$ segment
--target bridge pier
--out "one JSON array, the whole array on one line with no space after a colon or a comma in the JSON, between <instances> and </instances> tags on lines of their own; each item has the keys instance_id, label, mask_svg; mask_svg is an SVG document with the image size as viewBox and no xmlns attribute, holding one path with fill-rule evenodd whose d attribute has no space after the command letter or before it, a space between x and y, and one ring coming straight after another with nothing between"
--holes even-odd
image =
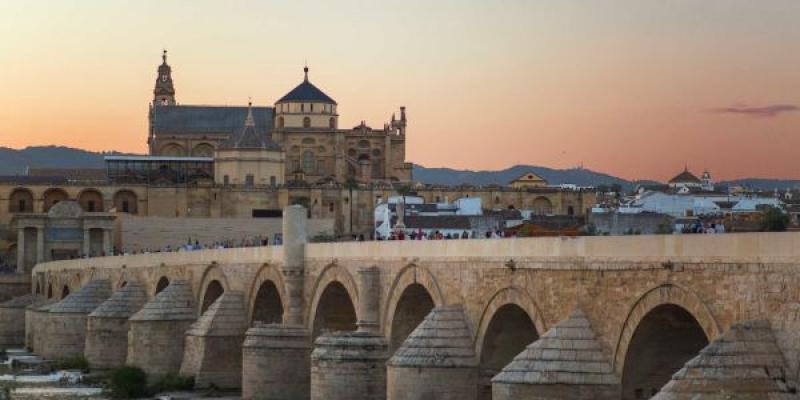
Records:
<instances>
[{"instance_id":1,"label":"bridge pier","mask_svg":"<svg viewBox=\"0 0 800 400\"><path fill-rule=\"evenodd\" d=\"M147 300L147 296L144 288L139 282L131 281L122 288L116 291L112 296L93 311L88 317L85 349L84 354L92 368L107 369L119 367L125 364L127 358L128 344L129 318L143 307Z\"/></svg>"},{"instance_id":2,"label":"bridge pier","mask_svg":"<svg viewBox=\"0 0 800 400\"><path fill-rule=\"evenodd\" d=\"M108 298L111 293L109 280L93 280L49 308L48 313L41 317L43 332L46 337L40 352L41 356L48 359L59 360L83 356L85 347L88 315Z\"/></svg>"},{"instance_id":3,"label":"bridge pier","mask_svg":"<svg viewBox=\"0 0 800 400\"><path fill-rule=\"evenodd\" d=\"M242 344L247 326L247 320L243 306L243 294L239 292L224 292L192 326L186 333L185 351L180 371L181 375L195 377L195 387L204 388L213 386L225 389L241 388L242 378Z\"/></svg>"},{"instance_id":4,"label":"bridge pier","mask_svg":"<svg viewBox=\"0 0 800 400\"><path fill-rule=\"evenodd\" d=\"M25 324L19 322L25 320L26 310L27 307L42 302L42 298L34 294L27 294L22 296L19 296L0 304L0 349L5 349L24 346L26 337Z\"/></svg>"},{"instance_id":5,"label":"bridge pier","mask_svg":"<svg viewBox=\"0 0 800 400\"><path fill-rule=\"evenodd\" d=\"M140 367L150 376L162 376L171 372L175 373L179 372L184 354L185 333L196 319L196 313L191 288L188 282L180 280L174 280L139 311L128 320L130 325L128 340L127 364Z\"/></svg>"},{"instance_id":6,"label":"bridge pier","mask_svg":"<svg viewBox=\"0 0 800 400\"><path fill-rule=\"evenodd\" d=\"M25 346L32 351L37 352L41 351L44 333L43 318L48 312L50 307L58 301L54 299L47 299L39 302L35 302L27 307L25 311L25 325L26 329L25 340Z\"/></svg>"},{"instance_id":7,"label":"bridge pier","mask_svg":"<svg viewBox=\"0 0 800 400\"><path fill-rule=\"evenodd\" d=\"M246 400L256 399L263 400L282 400L286 399L299 400L309 399L310 390L310 365L309 356L311 352L310 337L310 332L302 326L298 325L263 324L259 323L247 331L243 347L242 398Z\"/></svg>"},{"instance_id":8,"label":"bridge pier","mask_svg":"<svg viewBox=\"0 0 800 400\"><path fill-rule=\"evenodd\" d=\"M388 400L473 400L477 399L478 383L478 364L472 343L472 337L463 307L458 305L436 307L427 315L423 321L410 335L387 363Z\"/></svg>"},{"instance_id":9,"label":"bridge pier","mask_svg":"<svg viewBox=\"0 0 800 400\"><path fill-rule=\"evenodd\" d=\"M618 400L621 396L621 383L619 377L613 372L609 356L605 354L585 313L577 308L570 316L552 328L518 355L492 379L492 400L511 400L523 398L542 398L550 400Z\"/></svg>"},{"instance_id":10,"label":"bridge pier","mask_svg":"<svg viewBox=\"0 0 800 400\"><path fill-rule=\"evenodd\" d=\"M359 269L359 277L362 293L360 297L358 329L356 332L338 332L320 336L316 341L314 350L311 356L311 400L342 400L349 399L382 400L386 398L386 370L385 363L388 357L388 344L380 333L378 320L380 295L380 271L375 266Z\"/></svg>"}]
</instances>

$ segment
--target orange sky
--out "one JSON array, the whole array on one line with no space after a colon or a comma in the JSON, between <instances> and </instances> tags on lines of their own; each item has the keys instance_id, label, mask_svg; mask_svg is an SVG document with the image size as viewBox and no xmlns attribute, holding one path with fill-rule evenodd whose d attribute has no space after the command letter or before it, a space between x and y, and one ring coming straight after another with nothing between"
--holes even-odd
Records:
<instances>
[{"instance_id":1,"label":"orange sky","mask_svg":"<svg viewBox=\"0 0 800 400\"><path fill-rule=\"evenodd\" d=\"M372 127L380 127L401 104L409 107L408 160L425 165L477 169L499 169L518 163L564 168L579 165L628 178L669 178L687 165L697 172L707 167L717 179L752 176L800 178L797 154L800 147L800 2L793 0L728 0L462 1L436 0L314 2L301 0L288 2L142 1L126 4L109 1L9 2L0 8L0 146L19 148L30 145L59 144L95 150L146 151L147 109L162 48L168 47L179 103L244 104L251 95L257 105L271 104L301 80L303 61L308 58L311 79L338 102L342 126L355 125L364 118Z\"/></svg>"}]
</instances>

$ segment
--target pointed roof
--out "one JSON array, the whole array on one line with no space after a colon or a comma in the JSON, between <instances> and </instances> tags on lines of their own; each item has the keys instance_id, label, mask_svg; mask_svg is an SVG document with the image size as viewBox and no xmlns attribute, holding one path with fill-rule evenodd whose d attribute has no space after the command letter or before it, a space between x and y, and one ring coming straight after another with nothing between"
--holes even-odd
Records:
<instances>
[{"instance_id":1,"label":"pointed roof","mask_svg":"<svg viewBox=\"0 0 800 400\"><path fill-rule=\"evenodd\" d=\"M731 326L730 330L703 349L698 356L688 361L672 378L653 399L658 400L690 400L715 399L724 394L740 399L796 399L795 395L790 394L792 389L787 386L787 368L781 351L778 347L769 322L764 320L739 322Z\"/></svg>"},{"instance_id":2,"label":"pointed roof","mask_svg":"<svg viewBox=\"0 0 800 400\"><path fill-rule=\"evenodd\" d=\"M684 170L684 171L669 180L669 183L703 183L700 179L688 171L688 165Z\"/></svg>"},{"instance_id":3,"label":"pointed roof","mask_svg":"<svg viewBox=\"0 0 800 400\"><path fill-rule=\"evenodd\" d=\"M462 305L448 305L434 308L408 337L390 359L387 365L398 367L419 367L454 368L473 367L477 366L477 360L472 343L472 338Z\"/></svg>"},{"instance_id":4,"label":"pointed roof","mask_svg":"<svg viewBox=\"0 0 800 400\"><path fill-rule=\"evenodd\" d=\"M142 284L132 281L127 283L124 287L118 290L109 298L93 311L88 316L98 318L128 318L141 309L147 301L147 294Z\"/></svg>"},{"instance_id":5,"label":"pointed roof","mask_svg":"<svg viewBox=\"0 0 800 400\"><path fill-rule=\"evenodd\" d=\"M196 316L191 288L188 282L184 280L173 280L165 289L160 292L138 312L129 319L131 321L160 321L183 320L195 320Z\"/></svg>"},{"instance_id":6,"label":"pointed roof","mask_svg":"<svg viewBox=\"0 0 800 400\"><path fill-rule=\"evenodd\" d=\"M596 336L586 315L581 309L576 309L570 316L549 330L539 339L531 344L518 355L493 378L491 382L534 385L557 384L604 385L620 385L620 379L615 375L611 366L610 359L604 351Z\"/></svg>"},{"instance_id":7,"label":"pointed roof","mask_svg":"<svg viewBox=\"0 0 800 400\"><path fill-rule=\"evenodd\" d=\"M107 280L93 280L88 283L75 292L70 294L60 301L49 308L49 312L54 313L83 313L87 314L91 312L106 300L110 296L111 292L110 282Z\"/></svg>"},{"instance_id":8,"label":"pointed roof","mask_svg":"<svg viewBox=\"0 0 800 400\"><path fill-rule=\"evenodd\" d=\"M276 103L291 102L301 102L305 101L310 102L320 102L324 103L337 104L334 100L310 82L308 78L308 69L307 65L304 69L305 75L304 81L297 86L277 101Z\"/></svg>"},{"instance_id":9,"label":"pointed roof","mask_svg":"<svg viewBox=\"0 0 800 400\"><path fill-rule=\"evenodd\" d=\"M188 330L186 335L199 336L244 336L247 329L247 318L244 312L244 305L243 295L239 292L224 292Z\"/></svg>"},{"instance_id":10,"label":"pointed roof","mask_svg":"<svg viewBox=\"0 0 800 400\"><path fill-rule=\"evenodd\" d=\"M255 120L253 116L253 112L252 103L248 103L247 114L245 118L244 126L241 131L232 135L226 140L220 144L220 149L265 149L278 151L281 150L280 146L268 138L268 135L259 132L256 128Z\"/></svg>"}]
</instances>

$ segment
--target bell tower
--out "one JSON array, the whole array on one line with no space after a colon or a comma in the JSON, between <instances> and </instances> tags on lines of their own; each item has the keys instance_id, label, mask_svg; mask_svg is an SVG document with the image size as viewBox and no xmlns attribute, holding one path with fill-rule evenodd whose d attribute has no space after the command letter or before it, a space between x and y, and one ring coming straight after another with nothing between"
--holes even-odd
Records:
<instances>
[{"instance_id":1,"label":"bell tower","mask_svg":"<svg viewBox=\"0 0 800 400\"><path fill-rule=\"evenodd\" d=\"M171 68L167 63L167 50L163 50L162 63L158 68L158 76L155 84L153 106L163 106L176 105L175 96L175 91L171 74Z\"/></svg>"}]
</instances>

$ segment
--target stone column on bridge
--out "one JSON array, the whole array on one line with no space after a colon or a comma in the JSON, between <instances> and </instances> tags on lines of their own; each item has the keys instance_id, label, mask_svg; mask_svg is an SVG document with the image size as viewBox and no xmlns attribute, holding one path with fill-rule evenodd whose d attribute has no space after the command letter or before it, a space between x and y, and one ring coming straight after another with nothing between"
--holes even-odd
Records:
<instances>
[{"instance_id":1,"label":"stone column on bridge","mask_svg":"<svg viewBox=\"0 0 800 400\"><path fill-rule=\"evenodd\" d=\"M25 257L26 252L25 233L25 227L18 227L17 242L17 273L25 273L26 268Z\"/></svg>"},{"instance_id":2,"label":"stone column on bridge","mask_svg":"<svg viewBox=\"0 0 800 400\"><path fill-rule=\"evenodd\" d=\"M104 302L89 315L87 321L87 329L85 351L85 356L91 366L103 369L109 369L123 366L127 360L129 323L128 319L142 308L147 301L147 295L143 285L135 281L129 281L124 287L116 291L109 299Z\"/></svg>"},{"instance_id":3,"label":"stone column on bridge","mask_svg":"<svg viewBox=\"0 0 800 400\"><path fill-rule=\"evenodd\" d=\"M283 263L281 270L284 280L285 288L278 288L283 291L285 300L283 320L283 324L269 324L257 323L246 332L242 353L242 399L247 399L272 400L295 399L299 400L308 399L310 391L310 331L305 327L304 304L304 287L305 245L307 241L307 211L303 206L294 205L283 208Z\"/></svg>"},{"instance_id":4,"label":"stone column on bridge","mask_svg":"<svg viewBox=\"0 0 800 400\"><path fill-rule=\"evenodd\" d=\"M311 400L343 400L350 399L381 400L386 399L386 369L385 364L388 357L388 344L379 332L380 270L373 266L359 269L359 280L362 291L359 297L359 319L357 323L358 329L354 332L337 332L320 336L315 343L315 348L311 356Z\"/></svg>"},{"instance_id":5,"label":"stone column on bridge","mask_svg":"<svg viewBox=\"0 0 800 400\"><path fill-rule=\"evenodd\" d=\"M602 346L598 340L585 313L577 308L570 316L552 328L518 355L492 379L492 400L510 400L522 398L545 398L555 400L618 400L621 396L621 381L612 369L609 355L605 353Z\"/></svg>"},{"instance_id":6,"label":"stone column on bridge","mask_svg":"<svg viewBox=\"0 0 800 400\"><path fill-rule=\"evenodd\" d=\"M281 271L285 280L286 307L283 323L289 325L302 325L304 321L303 309L304 303L304 280L305 246L307 242L307 212L304 207L297 205L284 207L282 225L284 264Z\"/></svg>"},{"instance_id":7,"label":"stone column on bridge","mask_svg":"<svg viewBox=\"0 0 800 400\"><path fill-rule=\"evenodd\" d=\"M473 341L462 305L436 306L410 335L387 363L387 400L424 400L428 399L447 400L476 400L478 395L478 362L473 347Z\"/></svg>"},{"instance_id":8,"label":"stone column on bridge","mask_svg":"<svg viewBox=\"0 0 800 400\"><path fill-rule=\"evenodd\" d=\"M44 318L43 330L44 334L43 347L39 354L47 359L60 360L83 356L86 340L87 316L111 296L110 282L106 280L93 280L49 308L49 312Z\"/></svg>"}]
</instances>

